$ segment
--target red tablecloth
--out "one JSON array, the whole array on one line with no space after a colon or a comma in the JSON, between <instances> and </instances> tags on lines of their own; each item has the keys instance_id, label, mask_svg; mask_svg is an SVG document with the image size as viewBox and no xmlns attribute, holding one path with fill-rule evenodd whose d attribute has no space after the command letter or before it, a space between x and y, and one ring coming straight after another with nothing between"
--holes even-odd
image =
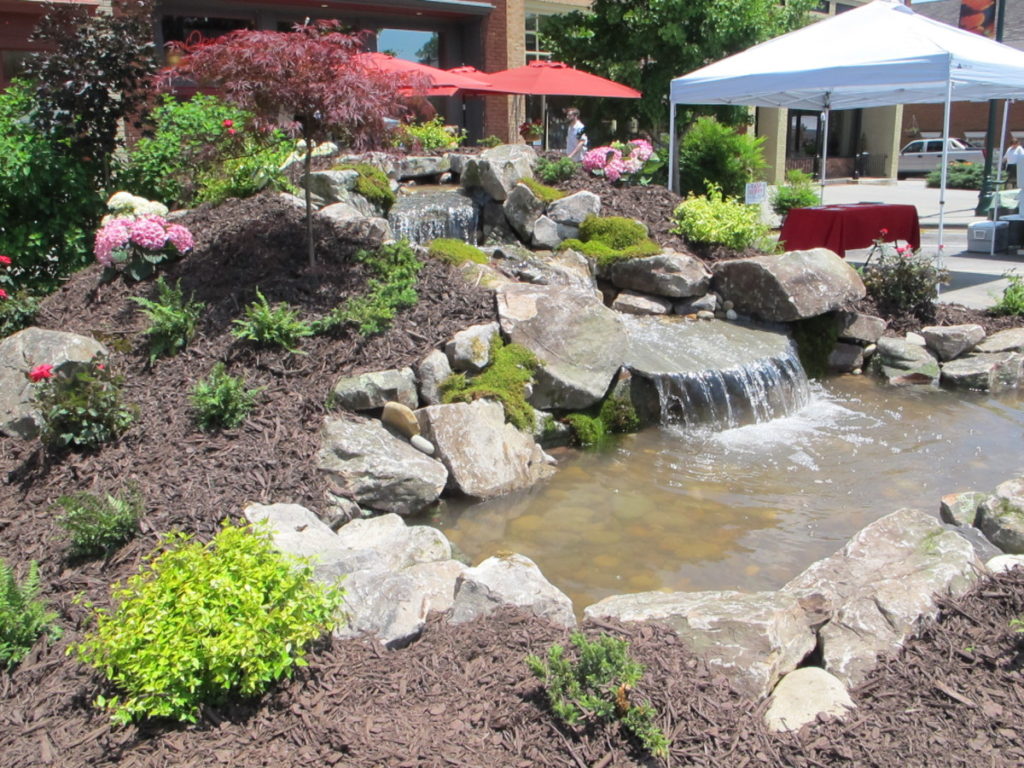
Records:
<instances>
[{"instance_id":1,"label":"red tablecloth","mask_svg":"<svg viewBox=\"0 0 1024 768\"><path fill-rule=\"evenodd\" d=\"M845 250L869 247L879 238L887 242L902 240L908 242L915 250L920 247L920 229L917 211L914 205L876 204L845 204L792 209L787 215L780 233L780 238L786 250L804 250L817 247L825 247L844 257ZM886 235L880 235L883 229L887 230Z\"/></svg>"}]
</instances>

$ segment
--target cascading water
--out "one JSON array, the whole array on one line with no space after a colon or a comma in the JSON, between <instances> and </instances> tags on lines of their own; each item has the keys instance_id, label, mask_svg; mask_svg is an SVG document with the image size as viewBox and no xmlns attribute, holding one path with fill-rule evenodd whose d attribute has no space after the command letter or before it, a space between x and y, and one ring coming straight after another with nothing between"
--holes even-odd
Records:
<instances>
[{"instance_id":1,"label":"cascading water","mask_svg":"<svg viewBox=\"0 0 1024 768\"><path fill-rule=\"evenodd\" d=\"M634 379L634 400L640 400L647 419L661 423L726 429L750 423L759 423L792 413L805 405L809 397L808 382L789 337L779 331L718 322L693 322L678 318L638 317L624 317L629 346L625 364Z\"/></svg>"},{"instance_id":2,"label":"cascading water","mask_svg":"<svg viewBox=\"0 0 1024 768\"><path fill-rule=\"evenodd\" d=\"M452 238L475 244L479 218L477 206L471 199L455 191L420 191L412 195L400 197L389 211L388 220L396 238L424 245L436 238Z\"/></svg>"}]
</instances>

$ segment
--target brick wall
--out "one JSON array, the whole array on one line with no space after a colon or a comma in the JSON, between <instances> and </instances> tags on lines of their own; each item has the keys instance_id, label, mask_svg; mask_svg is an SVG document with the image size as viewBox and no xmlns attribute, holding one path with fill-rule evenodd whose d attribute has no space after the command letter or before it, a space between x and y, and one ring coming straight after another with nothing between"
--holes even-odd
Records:
<instances>
[{"instance_id":1,"label":"brick wall","mask_svg":"<svg viewBox=\"0 0 1024 768\"><path fill-rule=\"evenodd\" d=\"M912 139L911 129L915 122L919 131L942 134L944 104L911 104L904 106L901 138L899 144L900 148ZM968 131L983 131L987 129L989 110L988 102L981 103L969 102L955 102L951 104L950 119L950 136L961 137ZM1007 126L1007 133L1024 131L1024 103L1017 102L1010 105ZM998 101L996 113L996 133L1002 125L1003 101ZM998 134L995 143L998 145Z\"/></svg>"}]
</instances>

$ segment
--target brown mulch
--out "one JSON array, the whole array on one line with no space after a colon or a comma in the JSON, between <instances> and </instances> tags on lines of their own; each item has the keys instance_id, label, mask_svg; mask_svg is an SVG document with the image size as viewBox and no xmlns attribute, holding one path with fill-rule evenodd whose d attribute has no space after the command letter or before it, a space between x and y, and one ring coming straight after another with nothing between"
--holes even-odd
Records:
<instances>
[{"instance_id":1,"label":"brown mulch","mask_svg":"<svg viewBox=\"0 0 1024 768\"><path fill-rule=\"evenodd\" d=\"M118 729L89 704L103 689L99 679L64 653L81 636L86 616L75 596L106 605L111 583L132 574L163 532L180 528L206 540L224 518L237 518L246 502L291 502L323 513L328 487L313 467L330 385L342 374L410 365L466 326L495 318L492 296L470 287L444 264L428 263L420 274L418 305L400 314L389 332L366 340L351 334L302 340L302 354L254 349L230 336L231 321L259 290L273 303L287 301L312 318L365 287L365 270L318 232L319 266L306 266L301 212L271 196L194 210L185 221L197 236L197 250L165 272L207 306L198 336L184 353L149 366L141 333L147 322L130 297L152 294L152 285L98 284L98 269L84 270L44 303L37 322L44 327L94 333L112 349L111 366L125 375L125 399L139 407L138 421L120 440L93 453L47 456L33 444L0 436L0 556L22 573L28 559L40 561L45 597L58 615L65 636L54 645L41 641L14 672L0 672L0 766L145 766L269 765L420 766L630 766L650 764L613 726L576 730L556 726L521 658L565 639L563 631L513 612L454 628L434 618L421 639L399 652L360 642L324 642L310 654L310 665L259 701L206 711L196 726L160 724ZM630 637L634 653L649 669L633 700L651 699L673 741L672 765L915 766L1017 765L1024 724L1019 670L1022 647L1007 622L1024 612L1024 572L987 583L972 598L947 606L940 623L876 673L854 697L860 708L843 724L821 724L796 736L770 736L760 725L761 706L750 706L681 647L670 631L655 627L590 627ZM69 491L115 492L130 482L139 486L147 507L140 535L106 561L70 562L52 504ZM208 434L195 431L186 396L218 360L262 390L259 407L240 429ZM638 187L607 194L605 211L658 221L655 205L672 205L668 191Z\"/></svg>"}]
</instances>

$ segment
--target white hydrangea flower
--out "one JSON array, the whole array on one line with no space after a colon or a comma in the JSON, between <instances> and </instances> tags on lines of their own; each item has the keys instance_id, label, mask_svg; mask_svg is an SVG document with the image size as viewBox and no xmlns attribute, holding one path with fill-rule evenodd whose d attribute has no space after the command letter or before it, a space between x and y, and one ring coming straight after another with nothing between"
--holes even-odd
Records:
<instances>
[{"instance_id":1,"label":"white hydrangea flower","mask_svg":"<svg viewBox=\"0 0 1024 768\"><path fill-rule=\"evenodd\" d=\"M162 217L167 215L169 211L168 207L156 201L151 201L141 197L134 197L134 208L133 213L137 216L155 215Z\"/></svg>"},{"instance_id":2,"label":"white hydrangea flower","mask_svg":"<svg viewBox=\"0 0 1024 768\"><path fill-rule=\"evenodd\" d=\"M117 214L129 213L133 211L136 199L141 199L125 191L119 191L112 195L107 202L108 209Z\"/></svg>"}]
</instances>

